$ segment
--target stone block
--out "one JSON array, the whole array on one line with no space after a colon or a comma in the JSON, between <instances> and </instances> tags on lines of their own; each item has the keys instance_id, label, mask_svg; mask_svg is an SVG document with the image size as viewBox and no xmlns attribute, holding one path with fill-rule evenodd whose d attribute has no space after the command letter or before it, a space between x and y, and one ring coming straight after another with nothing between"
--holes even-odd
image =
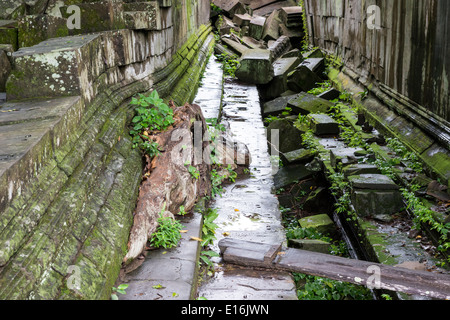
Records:
<instances>
[{"instance_id":1,"label":"stone block","mask_svg":"<svg viewBox=\"0 0 450 320\"><path fill-rule=\"evenodd\" d=\"M334 235L336 232L336 228L333 221L331 219L327 214L317 214L319 215L315 215L299 219L299 223L302 228L310 228L315 229L320 233L326 235Z\"/></svg>"},{"instance_id":2,"label":"stone block","mask_svg":"<svg viewBox=\"0 0 450 320\"><path fill-rule=\"evenodd\" d=\"M302 91L306 92L318 86L316 85L324 81L314 72L310 70L307 66L303 65L299 65L295 70L288 75L288 88L293 91L298 92Z\"/></svg>"},{"instance_id":3,"label":"stone block","mask_svg":"<svg viewBox=\"0 0 450 320\"><path fill-rule=\"evenodd\" d=\"M243 14L235 14L232 21L237 25L241 27L248 26L250 25L250 21L252 20L252 17L247 13Z\"/></svg>"},{"instance_id":4,"label":"stone block","mask_svg":"<svg viewBox=\"0 0 450 320\"><path fill-rule=\"evenodd\" d=\"M392 179L385 175L379 174L360 174L362 175L349 176L348 179L352 187L352 188L363 189L388 190L399 190L399 187Z\"/></svg>"},{"instance_id":5,"label":"stone block","mask_svg":"<svg viewBox=\"0 0 450 320\"><path fill-rule=\"evenodd\" d=\"M263 40L267 42L270 40L275 40L279 38L279 33L280 35L279 28L279 11L275 10L270 15L266 20L264 26L262 37Z\"/></svg>"},{"instance_id":6,"label":"stone block","mask_svg":"<svg viewBox=\"0 0 450 320\"><path fill-rule=\"evenodd\" d=\"M295 164L305 162L312 160L314 157L316 153L310 149L299 149L292 151L284 153L283 154L282 152L280 156L283 161L284 164Z\"/></svg>"},{"instance_id":7,"label":"stone block","mask_svg":"<svg viewBox=\"0 0 450 320\"><path fill-rule=\"evenodd\" d=\"M297 165L293 165L285 167L280 168L274 176L274 188L277 189L286 187L296 182L309 178L314 174L310 171L302 164Z\"/></svg>"},{"instance_id":8,"label":"stone block","mask_svg":"<svg viewBox=\"0 0 450 320\"><path fill-rule=\"evenodd\" d=\"M329 116L325 114L310 114L307 116L310 121L310 126L315 135L338 135L340 131L339 126L339 125L334 119Z\"/></svg>"},{"instance_id":9,"label":"stone block","mask_svg":"<svg viewBox=\"0 0 450 320\"><path fill-rule=\"evenodd\" d=\"M217 20L215 26L218 31L219 31L219 35L221 36L232 33L230 32L231 29L238 31L239 28L228 18L224 16L223 15L223 19L220 20L220 19Z\"/></svg>"},{"instance_id":10,"label":"stone block","mask_svg":"<svg viewBox=\"0 0 450 320\"><path fill-rule=\"evenodd\" d=\"M249 36L259 41L262 37L265 23L266 19L267 18L259 16L255 16L250 20L249 27Z\"/></svg>"},{"instance_id":11,"label":"stone block","mask_svg":"<svg viewBox=\"0 0 450 320\"><path fill-rule=\"evenodd\" d=\"M231 38L228 36L226 35L221 37L222 43L223 41L226 45L240 56L241 56L250 49L250 48ZM257 56L249 54L249 58L252 56Z\"/></svg>"},{"instance_id":12,"label":"stone block","mask_svg":"<svg viewBox=\"0 0 450 320\"><path fill-rule=\"evenodd\" d=\"M323 99L317 97L311 94L305 93L301 93L296 96L289 99L287 106L293 109L298 110L300 114L305 115L312 113L324 113L328 112L333 103Z\"/></svg>"},{"instance_id":13,"label":"stone block","mask_svg":"<svg viewBox=\"0 0 450 320\"><path fill-rule=\"evenodd\" d=\"M318 97L327 100L333 100L338 99L340 95L340 91L337 90L333 88L330 89L318 95Z\"/></svg>"},{"instance_id":14,"label":"stone block","mask_svg":"<svg viewBox=\"0 0 450 320\"><path fill-rule=\"evenodd\" d=\"M6 81L11 71L11 64L7 55L6 51L0 49L0 92L6 92Z\"/></svg>"},{"instance_id":15,"label":"stone block","mask_svg":"<svg viewBox=\"0 0 450 320\"><path fill-rule=\"evenodd\" d=\"M242 55L240 59L240 64L236 70L235 74L238 79L248 83L257 84L267 84L273 79L274 73L272 62L271 52L269 50L261 49L247 49Z\"/></svg>"},{"instance_id":16,"label":"stone block","mask_svg":"<svg viewBox=\"0 0 450 320\"><path fill-rule=\"evenodd\" d=\"M268 141L274 143L272 135L278 133L279 140L277 148L282 153L293 151L298 149L301 145L302 139L301 135L304 133L295 127L292 120L287 119L282 119L273 121L268 125L267 129L267 133Z\"/></svg>"},{"instance_id":17,"label":"stone block","mask_svg":"<svg viewBox=\"0 0 450 320\"><path fill-rule=\"evenodd\" d=\"M11 19L16 19L21 16L25 14L25 3L21 1L0 1L0 19L10 20Z\"/></svg>"},{"instance_id":18,"label":"stone block","mask_svg":"<svg viewBox=\"0 0 450 320\"><path fill-rule=\"evenodd\" d=\"M236 14L245 14L246 12L245 6L238 0L213 0L214 5L215 5L224 11L231 19Z\"/></svg>"},{"instance_id":19,"label":"stone block","mask_svg":"<svg viewBox=\"0 0 450 320\"><path fill-rule=\"evenodd\" d=\"M273 58L276 59L285 53L289 51L292 47L289 38L285 36L280 36L276 41L270 44L268 48L272 53Z\"/></svg>"},{"instance_id":20,"label":"stone block","mask_svg":"<svg viewBox=\"0 0 450 320\"><path fill-rule=\"evenodd\" d=\"M280 13L280 18L283 23L289 28L301 27L303 24L303 11L302 7L298 6L294 6L290 7L285 7L281 8Z\"/></svg>"},{"instance_id":21,"label":"stone block","mask_svg":"<svg viewBox=\"0 0 450 320\"><path fill-rule=\"evenodd\" d=\"M151 1L149 2L141 2L125 3L123 6L124 11L123 16L126 28L136 30L162 30L162 20L158 2Z\"/></svg>"},{"instance_id":22,"label":"stone block","mask_svg":"<svg viewBox=\"0 0 450 320\"><path fill-rule=\"evenodd\" d=\"M338 164L342 164L344 166L351 164L354 164L358 162L356 155L355 157L355 152L356 152L363 149L357 148L333 148L335 149L330 149L330 165L335 169Z\"/></svg>"},{"instance_id":23,"label":"stone block","mask_svg":"<svg viewBox=\"0 0 450 320\"><path fill-rule=\"evenodd\" d=\"M105 0L96 2L82 3L76 4L80 9L80 16L81 18L80 29L75 28L71 30L70 35L83 34L111 30L116 30L125 28L125 26L123 11L124 13L123 1ZM59 8L63 18L68 19L73 13L67 10L69 6L63 6Z\"/></svg>"},{"instance_id":24,"label":"stone block","mask_svg":"<svg viewBox=\"0 0 450 320\"><path fill-rule=\"evenodd\" d=\"M294 248L310 251L322 253L327 254L329 254L329 250L331 246L330 243L321 240L301 239L289 239L288 242L288 246Z\"/></svg>"},{"instance_id":25,"label":"stone block","mask_svg":"<svg viewBox=\"0 0 450 320\"><path fill-rule=\"evenodd\" d=\"M18 49L18 40L17 21L15 20L0 20L0 44L9 44L13 46L14 51Z\"/></svg>"},{"instance_id":26,"label":"stone block","mask_svg":"<svg viewBox=\"0 0 450 320\"><path fill-rule=\"evenodd\" d=\"M276 98L272 100L265 103L264 102L263 109L263 117L272 116L277 116L281 114L282 112L286 111L286 108L288 104L288 101L292 99L293 98L298 96L298 94L293 94L295 95L290 95ZM295 107L291 108L293 113L295 113L299 114L300 110Z\"/></svg>"},{"instance_id":27,"label":"stone block","mask_svg":"<svg viewBox=\"0 0 450 320\"><path fill-rule=\"evenodd\" d=\"M371 174L378 174L380 173L378 168L376 165L366 164L356 164L347 166L343 169L343 173L345 177L352 176L352 175Z\"/></svg>"},{"instance_id":28,"label":"stone block","mask_svg":"<svg viewBox=\"0 0 450 320\"><path fill-rule=\"evenodd\" d=\"M381 190L359 189L352 190L351 198L352 204L357 214L362 217L384 215L391 215L400 211L404 208L401 193L397 190Z\"/></svg>"},{"instance_id":29,"label":"stone block","mask_svg":"<svg viewBox=\"0 0 450 320\"><path fill-rule=\"evenodd\" d=\"M287 85L287 77L290 72L301 62L300 58L296 57L290 58L280 58L275 61L273 65L274 71L274 78L266 85L264 85L260 91L261 96L266 100L273 99L280 96L284 92L288 90Z\"/></svg>"}]
</instances>

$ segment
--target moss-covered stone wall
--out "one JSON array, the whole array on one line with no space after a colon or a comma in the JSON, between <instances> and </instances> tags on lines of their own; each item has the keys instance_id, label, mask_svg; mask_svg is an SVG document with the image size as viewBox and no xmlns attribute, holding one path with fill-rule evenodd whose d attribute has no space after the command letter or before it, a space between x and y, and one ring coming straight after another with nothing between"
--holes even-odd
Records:
<instances>
[{"instance_id":1,"label":"moss-covered stone wall","mask_svg":"<svg viewBox=\"0 0 450 320\"><path fill-rule=\"evenodd\" d=\"M126 253L129 233L142 173L142 157L137 149L133 149L127 127L134 113L128 102L133 95L157 89L161 95L180 104L190 101L214 43L208 23L209 1L162 1L166 12L161 15L161 30L126 29L50 39L27 48L22 48L13 54L14 67L7 83L8 102L0 107L4 116L0 120L0 147L7 156L0 157L0 299L108 299ZM181 29L184 33L175 35Z\"/></svg>"}]
</instances>

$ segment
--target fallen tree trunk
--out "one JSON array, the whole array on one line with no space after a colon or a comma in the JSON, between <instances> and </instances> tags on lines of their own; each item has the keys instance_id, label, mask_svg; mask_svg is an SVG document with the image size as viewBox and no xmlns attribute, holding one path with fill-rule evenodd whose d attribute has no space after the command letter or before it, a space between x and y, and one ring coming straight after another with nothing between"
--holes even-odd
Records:
<instances>
[{"instance_id":1,"label":"fallen tree trunk","mask_svg":"<svg viewBox=\"0 0 450 320\"><path fill-rule=\"evenodd\" d=\"M147 156L147 164L144 179L141 185L132 228L130 234L128 245L128 251L123 261L127 264L140 255L144 250L148 240L156 229L158 224L157 220L161 211L165 217L178 214L180 206L184 206L186 212L192 209L198 199L210 194L211 186L210 174L211 166L208 161L200 161L195 157L208 153L209 142L202 139L207 133L207 126L199 106L187 104L182 107L174 108L174 125L165 131L149 136L160 145L160 154L151 159ZM188 170L190 165L194 166L199 174L198 178L194 177Z\"/></svg>"}]
</instances>

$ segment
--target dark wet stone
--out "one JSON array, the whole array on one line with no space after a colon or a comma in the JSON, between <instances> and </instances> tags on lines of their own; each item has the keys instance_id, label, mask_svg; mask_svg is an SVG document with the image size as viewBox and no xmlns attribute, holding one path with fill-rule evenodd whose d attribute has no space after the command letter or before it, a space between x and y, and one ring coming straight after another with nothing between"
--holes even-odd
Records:
<instances>
[{"instance_id":1,"label":"dark wet stone","mask_svg":"<svg viewBox=\"0 0 450 320\"><path fill-rule=\"evenodd\" d=\"M274 186L276 190L280 188L285 187L295 182L311 177L313 174L313 172L309 171L305 166L300 164L300 165L289 166L280 168L274 177Z\"/></svg>"}]
</instances>

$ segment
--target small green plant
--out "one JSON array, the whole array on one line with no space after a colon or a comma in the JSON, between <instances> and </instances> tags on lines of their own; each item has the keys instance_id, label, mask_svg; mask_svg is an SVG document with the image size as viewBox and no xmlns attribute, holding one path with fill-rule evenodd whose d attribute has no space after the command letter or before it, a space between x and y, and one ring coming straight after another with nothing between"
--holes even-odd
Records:
<instances>
[{"instance_id":1,"label":"small green plant","mask_svg":"<svg viewBox=\"0 0 450 320\"><path fill-rule=\"evenodd\" d=\"M201 244L202 246L206 246L213 243L214 240L216 239L215 234L215 229L219 227L214 222L214 221L218 216L218 214L217 209L210 208L209 207L203 215L202 236L202 240L203 240Z\"/></svg>"},{"instance_id":2,"label":"small green plant","mask_svg":"<svg viewBox=\"0 0 450 320\"><path fill-rule=\"evenodd\" d=\"M224 54L221 54L217 55L218 60L222 62L223 70L225 74L231 76L231 77L235 77L235 73L239 65L239 61L233 57L228 56L230 55Z\"/></svg>"},{"instance_id":3,"label":"small green plant","mask_svg":"<svg viewBox=\"0 0 450 320\"><path fill-rule=\"evenodd\" d=\"M137 97L133 97L131 103L135 108L135 115L132 120L133 127L130 131L130 135L132 136L133 148L139 147L139 148L152 157L159 154L158 144L149 138L149 132L164 130L174 122L173 115L173 110L167 105L163 101L159 96L156 90L154 90L147 96L139 93Z\"/></svg>"},{"instance_id":4,"label":"small green plant","mask_svg":"<svg viewBox=\"0 0 450 320\"><path fill-rule=\"evenodd\" d=\"M296 273L294 273L294 279L298 282L302 280L306 282L304 288L297 290L297 295L300 300L372 300L372 295L369 289L363 286L360 286L349 283L319 277Z\"/></svg>"},{"instance_id":5,"label":"small green plant","mask_svg":"<svg viewBox=\"0 0 450 320\"><path fill-rule=\"evenodd\" d=\"M182 216L187 214L186 210L185 212L185 208L182 204L179 208L179 212L178 214Z\"/></svg>"},{"instance_id":6,"label":"small green plant","mask_svg":"<svg viewBox=\"0 0 450 320\"><path fill-rule=\"evenodd\" d=\"M121 294L125 295L126 293L126 291L125 291L128 287L130 285L126 284L121 284L116 288L117 287L112 287L111 301L112 300L118 300L118 295L116 294Z\"/></svg>"},{"instance_id":7,"label":"small green plant","mask_svg":"<svg viewBox=\"0 0 450 320\"><path fill-rule=\"evenodd\" d=\"M180 229L181 231L183 227L180 222L170 217L164 217L163 213L165 209L165 204L159 215L158 222L158 226L155 232L153 233L150 241L151 245L157 248L162 247L167 249L173 247L177 245L181 238Z\"/></svg>"},{"instance_id":8,"label":"small green plant","mask_svg":"<svg viewBox=\"0 0 450 320\"><path fill-rule=\"evenodd\" d=\"M189 165L188 170L188 171L194 179L198 180L200 176L200 174L199 170L195 167L191 165Z\"/></svg>"}]
</instances>

